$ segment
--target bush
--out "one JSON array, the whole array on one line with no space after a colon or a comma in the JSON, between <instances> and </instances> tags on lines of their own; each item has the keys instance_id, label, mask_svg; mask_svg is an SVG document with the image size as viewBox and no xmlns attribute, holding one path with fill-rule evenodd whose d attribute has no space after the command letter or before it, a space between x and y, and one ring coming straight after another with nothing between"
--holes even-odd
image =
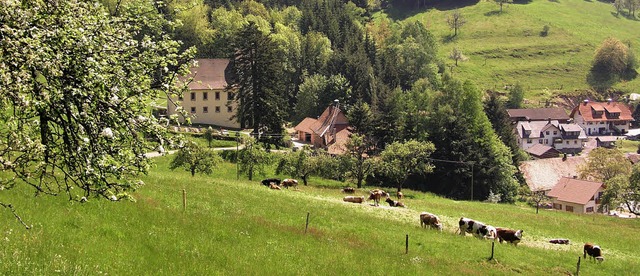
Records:
<instances>
[{"instance_id":1,"label":"bush","mask_svg":"<svg viewBox=\"0 0 640 276\"><path fill-rule=\"evenodd\" d=\"M550 26L548 25L544 25L542 31L540 32L540 36L544 37L548 36L550 28Z\"/></svg>"}]
</instances>

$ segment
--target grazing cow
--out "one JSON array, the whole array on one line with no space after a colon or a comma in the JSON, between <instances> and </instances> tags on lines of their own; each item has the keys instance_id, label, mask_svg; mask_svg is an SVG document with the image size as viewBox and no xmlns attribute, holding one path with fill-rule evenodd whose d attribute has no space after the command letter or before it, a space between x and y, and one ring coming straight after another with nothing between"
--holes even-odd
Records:
<instances>
[{"instance_id":1,"label":"grazing cow","mask_svg":"<svg viewBox=\"0 0 640 276\"><path fill-rule=\"evenodd\" d=\"M404 197L403 193L399 191L398 190L397 195L398 200L405 198Z\"/></svg>"},{"instance_id":2,"label":"grazing cow","mask_svg":"<svg viewBox=\"0 0 640 276\"><path fill-rule=\"evenodd\" d=\"M347 202L356 203L363 203L365 200L364 196L347 196L343 198L343 201Z\"/></svg>"},{"instance_id":3,"label":"grazing cow","mask_svg":"<svg viewBox=\"0 0 640 276\"><path fill-rule=\"evenodd\" d=\"M587 254L592 257L595 261L601 262L605 259L602 255L602 251L600 247L591 243L585 243L583 250L583 256L585 259Z\"/></svg>"},{"instance_id":4,"label":"grazing cow","mask_svg":"<svg viewBox=\"0 0 640 276\"><path fill-rule=\"evenodd\" d=\"M270 189L281 190L280 186L277 185L273 183L272 182L269 186Z\"/></svg>"},{"instance_id":5,"label":"grazing cow","mask_svg":"<svg viewBox=\"0 0 640 276\"><path fill-rule=\"evenodd\" d=\"M346 187L342 189L341 192L344 193L351 194L355 193L355 189L351 187Z\"/></svg>"},{"instance_id":6,"label":"grazing cow","mask_svg":"<svg viewBox=\"0 0 640 276\"><path fill-rule=\"evenodd\" d=\"M486 225L486 231L487 229L485 236L486 238L494 240L497 238L497 229L494 227L490 225Z\"/></svg>"},{"instance_id":7,"label":"grazing cow","mask_svg":"<svg viewBox=\"0 0 640 276\"><path fill-rule=\"evenodd\" d=\"M379 203L382 196L384 196L388 197L388 193L387 193L384 191L379 189L375 189L370 191L370 195L368 199L366 200L374 200L374 206L379 206Z\"/></svg>"},{"instance_id":8,"label":"grazing cow","mask_svg":"<svg viewBox=\"0 0 640 276\"><path fill-rule=\"evenodd\" d=\"M261 181L262 185L269 187L271 183L274 183L276 185L280 185L281 181L280 179L274 178L268 178L270 179L265 179Z\"/></svg>"},{"instance_id":9,"label":"grazing cow","mask_svg":"<svg viewBox=\"0 0 640 276\"><path fill-rule=\"evenodd\" d=\"M435 227L440 231L444 230L442 224L437 216L433 214L426 212L422 212L420 215L420 219L421 227L430 227L428 228Z\"/></svg>"},{"instance_id":10,"label":"grazing cow","mask_svg":"<svg viewBox=\"0 0 640 276\"><path fill-rule=\"evenodd\" d=\"M393 200L389 197L387 197L385 202L387 202L390 206L391 207L406 207L403 202Z\"/></svg>"},{"instance_id":11,"label":"grazing cow","mask_svg":"<svg viewBox=\"0 0 640 276\"><path fill-rule=\"evenodd\" d=\"M490 232L493 228L494 234L496 229L481 222L471 219L462 217L459 221L459 227L460 235L466 235L464 234L469 233L480 239L487 237L491 238L492 233Z\"/></svg>"},{"instance_id":12,"label":"grazing cow","mask_svg":"<svg viewBox=\"0 0 640 276\"><path fill-rule=\"evenodd\" d=\"M505 241L514 245L515 247L521 241L522 237L523 230L514 230L506 228L502 228L498 227L499 228L496 228L498 240L499 239L500 244L504 241Z\"/></svg>"},{"instance_id":13,"label":"grazing cow","mask_svg":"<svg viewBox=\"0 0 640 276\"><path fill-rule=\"evenodd\" d=\"M282 186L288 189L288 187L293 187L297 189L298 181L294 179L284 179L281 183Z\"/></svg>"}]
</instances>

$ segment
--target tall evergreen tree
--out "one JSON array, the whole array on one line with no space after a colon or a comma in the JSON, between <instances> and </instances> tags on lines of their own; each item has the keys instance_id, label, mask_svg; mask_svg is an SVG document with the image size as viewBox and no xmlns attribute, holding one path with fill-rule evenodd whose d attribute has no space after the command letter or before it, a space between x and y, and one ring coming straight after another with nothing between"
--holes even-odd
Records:
<instances>
[{"instance_id":1,"label":"tall evergreen tree","mask_svg":"<svg viewBox=\"0 0 640 276\"><path fill-rule=\"evenodd\" d=\"M231 82L227 89L236 95L234 99L238 107L235 117L243 127L253 128L253 133L263 133L276 134L275 138L283 132L283 126L286 114L285 107L286 97L282 93L284 87L280 77L282 73L282 65L279 59L280 54L277 45L269 36L262 33L254 23L250 22L239 33L234 46L235 52L232 58L232 73ZM276 144L276 141L269 141ZM281 140L277 138L273 140Z\"/></svg>"}]
</instances>

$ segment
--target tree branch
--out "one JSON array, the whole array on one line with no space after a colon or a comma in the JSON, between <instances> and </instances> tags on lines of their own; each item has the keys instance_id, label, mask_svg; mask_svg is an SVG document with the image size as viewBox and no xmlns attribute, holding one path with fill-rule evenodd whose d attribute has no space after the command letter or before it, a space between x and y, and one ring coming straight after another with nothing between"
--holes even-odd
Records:
<instances>
[{"instance_id":1,"label":"tree branch","mask_svg":"<svg viewBox=\"0 0 640 276\"><path fill-rule=\"evenodd\" d=\"M9 209L19 222L28 230L31 228L21 219L21 218L15 211L15 210L11 204L7 204L0 202L0 206L1 206L5 208Z\"/></svg>"}]
</instances>

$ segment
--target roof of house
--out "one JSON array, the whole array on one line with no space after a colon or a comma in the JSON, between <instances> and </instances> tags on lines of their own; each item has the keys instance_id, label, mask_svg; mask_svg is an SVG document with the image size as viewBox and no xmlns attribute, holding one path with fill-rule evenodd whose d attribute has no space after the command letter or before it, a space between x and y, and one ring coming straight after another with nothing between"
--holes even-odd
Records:
<instances>
[{"instance_id":1,"label":"roof of house","mask_svg":"<svg viewBox=\"0 0 640 276\"><path fill-rule=\"evenodd\" d=\"M540 144L536 144L526 149L526 153L527 152L532 155L539 158L543 158L558 157L560 153L561 152L552 147L546 145Z\"/></svg>"},{"instance_id":2,"label":"roof of house","mask_svg":"<svg viewBox=\"0 0 640 276\"><path fill-rule=\"evenodd\" d=\"M540 138L545 136L543 131L549 128L554 128L558 131L560 129L556 126L560 124L555 120L550 122L548 121L522 121L518 122L516 126L519 138L524 138L535 139ZM524 130L531 130L530 134L526 134Z\"/></svg>"},{"instance_id":3,"label":"roof of house","mask_svg":"<svg viewBox=\"0 0 640 276\"><path fill-rule=\"evenodd\" d=\"M344 129L336 133L335 139L334 143L330 144L327 149L328 154L339 155L346 153L347 151L346 143L347 143L350 137L351 133L347 128Z\"/></svg>"},{"instance_id":4,"label":"roof of house","mask_svg":"<svg viewBox=\"0 0 640 276\"><path fill-rule=\"evenodd\" d=\"M194 78L188 85L190 90L213 90L211 89L219 90L224 89L227 85L225 71L229 64L229 59L196 59L197 65L196 67L191 67L190 70L191 73L185 77L181 78L183 81L189 78Z\"/></svg>"},{"instance_id":5,"label":"roof of house","mask_svg":"<svg viewBox=\"0 0 640 276\"><path fill-rule=\"evenodd\" d=\"M335 125L345 125L349 123L344 113L336 106L332 105L325 109L324 111L317 120L311 127L312 131L317 134L322 138L328 130Z\"/></svg>"},{"instance_id":6,"label":"roof of house","mask_svg":"<svg viewBox=\"0 0 640 276\"><path fill-rule=\"evenodd\" d=\"M584 102L575 107L572 111L570 115L571 118L575 118L577 115L582 116L584 121L597 121L595 122L604 121L634 121L630 108L626 104L618 102L592 102L585 100ZM615 113L619 114L618 117L611 115ZM602 112L601 114L595 112Z\"/></svg>"},{"instance_id":7,"label":"roof of house","mask_svg":"<svg viewBox=\"0 0 640 276\"><path fill-rule=\"evenodd\" d=\"M312 131L311 127L316 123L317 119L307 117L297 125L293 128L297 131L302 131L306 133L312 133Z\"/></svg>"},{"instance_id":8,"label":"roof of house","mask_svg":"<svg viewBox=\"0 0 640 276\"><path fill-rule=\"evenodd\" d=\"M629 160L632 164L636 164L636 163L640 162L640 154L631 153L627 153L626 155Z\"/></svg>"},{"instance_id":9,"label":"roof of house","mask_svg":"<svg viewBox=\"0 0 640 276\"><path fill-rule=\"evenodd\" d=\"M570 177L575 175L579 166L586 162L586 158L583 156L570 156L564 161L560 158L553 158L523 161L520 166L520 171L522 172L527 184L532 191L543 190L549 190L557 183L560 178L565 177Z\"/></svg>"},{"instance_id":10,"label":"roof of house","mask_svg":"<svg viewBox=\"0 0 640 276\"><path fill-rule=\"evenodd\" d=\"M620 137L616 136L599 136L595 139L601 142L614 142L620 139Z\"/></svg>"},{"instance_id":11,"label":"roof of house","mask_svg":"<svg viewBox=\"0 0 640 276\"><path fill-rule=\"evenodd\" d=\"M555 120L565 121L570 119L566 111L562 108L531 108L529 109L507 109L507 113L511 119L518 119L535 121L548 120L548 119Z\"/></svg>"},{"instance_id":12,"label":"roof of house","mask_svg":"<svg viewBox=\"0 0 640 276\"><path fill-rule=\"evenodd\" d=\"M563 177L558 182L547 194L550 197L554 197L558 200L568 202L580 204L586 204L598 191L602 187L603 183L599 182L595 182L571 178Z\"/></svg>"}]
</instances>

